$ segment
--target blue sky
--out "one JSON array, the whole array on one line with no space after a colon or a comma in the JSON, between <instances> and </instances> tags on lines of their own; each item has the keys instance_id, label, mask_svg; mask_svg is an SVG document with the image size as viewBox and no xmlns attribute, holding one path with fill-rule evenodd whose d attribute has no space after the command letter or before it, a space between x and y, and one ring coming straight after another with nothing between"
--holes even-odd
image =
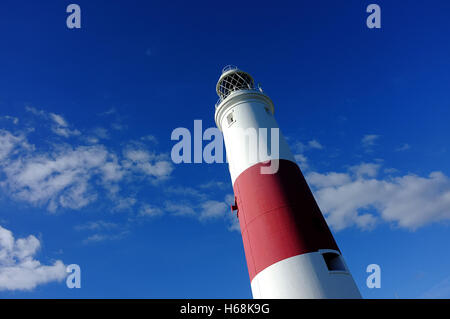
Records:
<instances>
[{"instance_id":1,"label":"blue sky","mask_svg":"<svg viewBox=\"0 0 450 319\"><path fill-rule=\"evenodd\" d=\"M202 119L204 128L214 126L215 85L223 65L234 64L253 75L275 103L275 116L312 188L361 291L365 298L450 298L450 258L448 252L450 208L450 167L448 141L450 134L450 82L448 1L408 2L377 1L381 8L382 29L369 29L365 26L367 1L228 2L144 1L77 1L82 11L82 29L70 30L65 26L67 1L1 1L0 36L3 43L0 58L0 253L0 298L251 298L251 292L241 238L226 203L233 191L226 164L173 164L170 159L171 131L179 126L193 130L194 119ZM68 289L63 278L63 265L79 264L82 272L82 289ZM379 263L382 273L381 289L370 289L365 286L367 264ZM4 275L10 272L20 274L20 281ZM48 274L45 281L38 273Z\"/></svg>"}]
</instances>

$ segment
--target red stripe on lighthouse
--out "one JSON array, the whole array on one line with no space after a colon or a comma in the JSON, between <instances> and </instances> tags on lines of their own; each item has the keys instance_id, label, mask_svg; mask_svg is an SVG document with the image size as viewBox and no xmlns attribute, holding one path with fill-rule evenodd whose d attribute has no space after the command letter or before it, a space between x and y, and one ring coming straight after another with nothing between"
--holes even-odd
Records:
<instances>
[{"instance_id":1,"label":"red stripe on lighthouse","mask_svg":"<svg viewBox=\"0 0 450 319\"><path fill-rule=\"evenodd\" d=\"M339 250L320 210L297 164L287 160L279 160L279 171L274 174L260 174L260 168L266 164L259 163L247 169L239 175L233 186L236 195L240 224L250 280L267 267L281 260L301 254L317 251L321 249L330 249Z\"/></svg>"}]
</instances>

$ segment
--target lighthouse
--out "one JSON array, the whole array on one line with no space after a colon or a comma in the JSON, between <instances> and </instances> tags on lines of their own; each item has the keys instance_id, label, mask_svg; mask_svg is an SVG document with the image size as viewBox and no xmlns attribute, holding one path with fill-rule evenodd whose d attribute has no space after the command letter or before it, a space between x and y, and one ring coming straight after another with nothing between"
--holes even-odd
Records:
<instances>
[{"instance_id":1,"label":"lighthouse","mask_svg":"<svg viewBox=\"0 0 450 319\"><path fill-rule=\"evenodd\" d=\"M305 179L290 150L288 145L279 128L274 116L274 103L259 87L255 86L253 76L233 66L228 66L223 69L216 88L219 99L215 108L215 121L218 127L223 133L235 199L232 209L238 216L251 285L253 298L361 298L359 291L339 249Z\"/></svg>"}]
</instances>

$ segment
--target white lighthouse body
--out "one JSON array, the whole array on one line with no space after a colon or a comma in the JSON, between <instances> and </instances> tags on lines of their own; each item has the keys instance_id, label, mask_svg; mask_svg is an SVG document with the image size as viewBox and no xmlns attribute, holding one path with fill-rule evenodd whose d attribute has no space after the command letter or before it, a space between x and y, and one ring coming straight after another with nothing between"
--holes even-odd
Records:
<instances>
[{"instance_id":1,"label":"white lighthouse body","mask_svg":"<svg viewBox=\"0 0 450 319\"><path fill-rule=\"evenodd\" d=\"M218 127L223 133L231 178L235 195L235 204L232 209L237 210L251 284L253 298L361 298L359 291L319 208L282 134L274 117L274 105L271 99L259 89L255 88L254 81L251 76L235 67L225 67L215 89L220 97L215 109L215 120Z\"/></svg>"}]
</instances>

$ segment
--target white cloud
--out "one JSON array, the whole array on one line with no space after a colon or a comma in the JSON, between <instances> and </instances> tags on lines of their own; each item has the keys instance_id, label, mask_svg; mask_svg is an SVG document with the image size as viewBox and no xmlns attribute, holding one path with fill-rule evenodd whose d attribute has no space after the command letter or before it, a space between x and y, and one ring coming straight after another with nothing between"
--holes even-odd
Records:
<instances>
[{"instance_id":1,"label":"white cloud","mask_svg":"<svg viewBox=\"0 0 450 319\"><path fill-rule=\"evenodd\" d=\"M141 140L146 142L150 142L156 144L158 144L158 139L153 135L147 135L142 137L141 136Z\"/></svg>"},{"instance_id":2,"label":"white cloud","mask_svg":"<svg viewBox=\"0 0 450 319\"><path fill-rule=\"evenodd\" d=\"M294 157L296 161L302 169L306 170L308 167L308 162L307 157L302 154L295 154Z\"/></svg>"},{"instance_id":3,"label":"white cloud","mask_svg":"<svg viewBox=\"0 0 450 319\"><path fill-rule=\"evenodd\" d=\"M0 116L0 120L2 119L12 121L13 123L13 124L17 125L19 123L19 119L18 118L13 116L6 115L4 116Z\"/></svg>"},{"instance_id":4,"label":"white cloud","mask_svg":"<svg viewBox=\"0 0 450 319\"><path fill-rule=\"evenodd\" d=\"M109 234L99 233L94 234L89 236L85 239L83 240L83 244L86 244L95 243L107 241L118 240L122 239L127 236L130 232L127 230L125 230L118 233Z\"/></svg>"},{"instance_id":5,"label":"white cloud","mask_svg":"<svg viewBox=\"0 0 450 319\"><path fill-rule=\"evenodd\" d=\"M450 297L450 277L447 277L429 290L422 294L419 298L434 299L449 299Z\"/></svg>"},{"instance_id":6,"label":"white cloud","mask_svg":"<svg viewBox=\"0 0 450 319\"><path fill-rule=\"evenodd\" d=\"M171 201L166 201L164 206L164 210L174 215L183 216L195 216L196 214L192 204L190 203L179 203Z\"/></svg>"},{"instance_id":7,"label":"white cloud","mask_svg":"<svg viewBox=\"0 0 450 319\"><path fill-rule=\"evenodd\" d=\"M172 163L167 160L165 155L158 155L147 151L142 149L127 149L124 153L125 160L123 162L123 166L129 169L154 177L158 179L162 179L166 178L170 175L174 168Z\"/></svg>"},{"instance_id":8,"label":"white cloud","mask_svg":"<svg viewBox=\"0 0 450 319\"><path fill-rule=\"evenodd\" d=\"M100 242L112 240L118 240L123 238L129 234L130 232L126 227L119 224L102 220L88 222L75 226L74 229L81 232L94 232L82 241L84 245L87 244L96 242Z\"/></svg>"},{"instance_id":9,"label":"white cloud","mask_svg":"<svg viewBox=\"0 0 450 319\"><path fill-rule=\"evenodd\" d=\"M294 143L293 144L293 151L296 153L303 153L306 149L306 145L303 143L299 141L298 141Z\"/></svg>"},{"instance_id":10,"label":"white cloud","mask_svg":"<svg viewBox=\"0 0 450 319\"><path fill-rule=\"evenodd\" d=\"M344 173L340 173L332 172L326 174L322 174L315 172L311 172L308 176L308 181L315 186L320 188L324 187L339 186L347 183L351 181L351 179L349 175Z\"/></svg>"},{"instance_id":11,"label":"white cloud","mask_svg":"<svg viewBox=\"0 0 450 319\"><path fill-rule=\"evenodd\" d=\"M164 211L168 212L176 216L186 216L193 217L202 222L207 221L221 219L225 220L229 224L228 229L231 231L240 231L239 222L235 214L230 213L230 204L234 203L234 195L230 194L226 195L224 201L211 199L205 194L200 196L195 192L190 191L183 194L186 198L181 201L176 202L174 201L166 201L164 205Z\"/></svg>"},{"instance_id":12,"label":"white cloud","mask_svg":"<svg viewBox=\"0 0 450 319\"><path fill-rule=\"evenodd\" d=\"M311 140L308 142L308 146L313 149L323 149L323 146L316 140Z\"/></svg>"},{"instance_id":13,"label":"white cloud","mask_svg":"<svg viewBox=\"0 0 450 319\"><path fill-rule=\"evenodd\" d=\"M158 216L163 214L163 210L161 208L153 206L148 204L143 204L139 212L139 215L142 216Z\"/></svg>"},{"instance_id":14,"label":"white cloud","mask_svg":"<svg viewBox=\"0 0 450 319\"><path fill-rule=\"evenodd\" d=\"M395 150L397 151L405 151L410 149L412 147L408 144L406 143L402 145Z\"/></svg>"},{"instance_id":15,"label":"white cloud","mask_svg":"<svg viewBox=\"0 0 450 319\"><path fill-rule=\"evenodd\" d=\"M380 164L369 165L365 163L352 168L349 173L337 173L333 172L325 174L311 173L307 175L307 180L313 187L314 193L319 205L326 216L328 222L334 229L338 230L355 225L364 229L374 227L377 222L383 221L392 223L400 227L412 230L431 223L450 219L450 179L441 172L433 172L427 177L421 177L414 175L407 175L383 180L374 178Z\"/></svg>"},{"instance_id":16,"label":"white cloud","mask_svg":"<svg viewBox=\"0 0 450 319\"><path fill-rule=\"evenodd\" d=\"M22 136L15 136L8 131L1 129L0 130L0 162L10 155L13 151L13 150L19 146L21 146L26 145L25 138Z\"/></svg>"},{"instance_id":17,"label":"white cloud","mask_svg":"<svg viewBox=\"0 0 450 319\"><path fill-rule=\"evenodd\" d=\"M62 281L66 276L66 268L62 261L58 260L51 265L43 265L37 260L34 257L40 247L40 242L35 236L31 235L25 238L14 239L12 232L0 226L0 290L30 290L34 288L38 285L56 281Z\"/></svg>"},{"instance_id":18,"label":"white cloud","mask_svg":"<svg viewBox=\"0 0 450 319\"><path fill-rule=\"evenodd\" d=\"M241 231L240 227L239 220L236 216L237 215L232 215L231 213L228 215L230 220L230 224L228 228L229 231L235 231L239 232Z\"/></svg>"},{"instance_id":19,"label":"white cloud","mask_svg":"<svg viewBox=\"0 0 450 319\"><path fill-rule=\"evenodd\" d=\"M301 143L303 142L298 141L293 144L294 159L298 163L302 170L306 170L309 168L308 159L304 154L306 152L313 149L320 150L324 148L322 144L317 141L318 140L312 139L314 140L310 140L307 144Z\"/></svg>"},{"instance_id":20,"label":"white cloud","mask_svg":"<svg viewBox=\"0 0 450 319\"><path fill-rule=\"evenodd\" d=\"M163 210L175 216L186 216L195 218L202 222L207 221L221 219L228 221L230 231L239 230L239 223L235 215L231 214L229 205L234 201L234 196L230 194L225 196L225 200L224 201L209 199L206 194L199 195L199 193L190 191L182 193L184 199L176 202L172 200L165 202ZM189 188L188 189L193 190L193 188Z\"/></svg>"},{"instance_id":21,"label":"white cloud","mask_svg":"<svg viewBox=\"0 0 450 319\"><path fill-rule=\"evenodd\" d=\"M229 212L229 206L224 202L212 200L209 200L201 204L201 209L199 217L200 220L213 219L221 217L224 217L227 212Z\"/></svg>"},{"instance_id":22,"label":"white cloud","mask_svg":"<svg viewBox=\"0 0 450 319\"><path fill-rule=\"evenodd\" d=\"M358 178L367 177L375 177L378 173L379 167L380 169L380 164L372 163L361 163L361 164L354 166L350 167L350 171L354 173Z\"/></svg>"},{"instance_id":23,"label":"white cloud","mask_svg":"<svg viewBox=\"0 0 450 319\"><path fill-rule=\"evenodd\" d=\"M117 182L121 180L124 176L126 172L125 171L118 162L117 158L114 154L110 154L110 156L109 161L103 164L101 168L103 181L105 183L113 182Z\"/></svg>"},{"instance_id":24,"label":"white cloud","mask_svg":"<svg viewBox=\"0 0 450 319\"><path fill-rule=\"evenodd\" d=\"M71 130L66 127L58 126L52 126L52 131L56 134L65 137L76 136L81 134L80 131L76 130Z\"/></svg>"},{"instance_id":25,"label":"white cloud","mask_svg":"<svg viewBox=\"0 0 450 319\"><path fill-rule=\"evenodd\" d=\"M386 168L382 171L384 171L384 173L389 174L393 174L398 172L398 170L394 168Z\"/></svg>"},{"instance_id":26,"label":"white cloud","mask_svg":"<svg viewBox=\"0 0 450 319\"><path fill-rule=\"evenodd\" d=\"M205 193L201 192L195 188L191 187L183 186L177 185L179 186L169 186L164 189L167 193L177 195L183 197L192 197L197 199L204 200L208 197ZM199 188L204 188L202 184Z\"/></svg>"},{"instance_id":27,"label":"white cloud","mask_svg":"<svg viewBox=\"0 0 450 319\"><path fill-rule=\"evenodd\" d=\"M114 208L115 211L118 211L129 210L136 204L137 200L136 198L132 197L128 197L124 198L120 198L116 199L116 205Z\"/></svg>"},{"instance_id":28,"label":"white cloud","mask_svg":"<svg viewBox=\"0 0 450 319\"><path fill-rule=\"evenodd\" d=\"M101 139L108 139L109 137L109 135L108 130L102 127L98 127L93 130L93 134L97 137Z\"/></svg>"},{"instance_id":29,"label":"white cloud","mask_svg":"<svg viewBox=\"0 0 450 319\"><path fill-rule=\"evenodd\" d=\"M376 140L381 136L373 134L367 134L369 135L364 135L361 141L362 145L367 148L371 147L371 146L375 145Z\"/></svg>"},{"instance_id":30,"label":"white cloud","mask_svg":"<svg viewBox=\"0 0 450 319\"><path fill-rule=\"evenodd\" d=\"M47 113L42 110L39 110L35 108L30 106L27 106L25 107L26 111L27 111L37 116L45 116L46 114Z\"/></svg>"},{"instance_id":31,"label":"white cloud","mask_svg":"<svg viewBox=\"0 0 450 319\"><path fill-rule=\"evenodd\" d=\"M111 108L106 111L99 114L101 116L107 115L111 115L117 113L117 110L113 107Z\"/></svg>"},{"instance_id":32,"label":"white cloud","mask_svg":"<svg viewBox=\"0 0 450 319\"><path fill-rule=\"evenodd\" d=\"M222 190L229 189L231 186L232 188L231 183L227 182L217 181L212 181L199 185L199 188L204 189L220 189Z\"/></svg>"},{"instance_id":33,"label":"white cloud","mask_svg":"<svg viewBox=\"0 0 450 319\"><path fill-rule=\"evenodd\" d=\"M233 214L224 214L230 210L224 202L215 200L210 193L212 188L223 189L231 185L215 181L203 184L197 188L173 185L165 187L162 191L171 198L160 207L138 202L139 189L135 182L142 182L142 178L155 183L168 178L175 168L166 154L159 154L149 150L143 142L147 141L155 144L158 140L150 134L137 141L130 141L122 152L117 153L98 143L101 138L107 138L108 132L98 126L90 136L72 140L71 145L51 137L47 140L50 144L39 145L37 151L27 143L27 135L23 134L19 135L0 129L0 187L13 198L40 207L44 207L53 212L62 208L80 209L100 199L109 199L113 204L109 209L113 211L126 210L135 212L135 216L156 216L166 212L176 215L192 216L200 221L231 217ZM106 222L99 221L76 226L76 229L95 232L85 239L84 243L97 242L122 238L123 234L112 234L111 229ZM70 132L62 133L70 127L64 116L27 106L30 113L48 120L53 130L59 130L60 135L70 136ZM229 229L236 229L236 221L232 221ZM125 184L131 185L130 191L124 192ZM131 216L129 220L134 220Z\"/></svg>"},{"instance_id":34,"label":"white cloud","mask_svg":"<svg viewBox=\"0 0 450 319\"><path fill-rule=\"evenodd\" d=\"M33 147L28 144L25 135L16 135L4 130L0 130L0 172L4 174L4 179L0 181L0 186L15 199L27 202L37 206L46 206L49 211L55 211L59 208L79 209L95 201L98 197L100 191L107 192L112 200L117 201L116 205L119 209L125 205L130 208L134 203L116 195L120 189L118 182L130 182L143 175L147 176L153 182L167 178L173 170L173 165L165 159L165 155L151 153L144 149L137 149L127 150L122 160L114 153L108 150L105 146L98 144L87 146L70 146L66 144L54 144L50 150L36 152Z\"/></svg>"},{"instance_id":35,"label":"white cloud","mask_svg":"<svg viewBox=\"0 0 450 319\"><path fill-rule=\"evenodd\" d=\"M26 106L26 110L31 113L42 118L50 120L52 124L50 129L56 134L64 137L77 136L81 134L81 132L75 129L70 129L69 125L63 116L51 112L47 112L43 110L39 110L33 107Z\"/></svg>"},{"instance_id":36,"label":"white cloud","mask_svg":"<svg viewBox=\"0 0 450 319\"><path fill-rule=\"evenodd\" d=\"M91 191L90 180L97 174L102 173L104 164L108 163L108 152L103 146L82 146L75 148L67 146L50 154L43 154L39 155L29 154L15 159L11 159L2 167L7 179L0 184L8 189L15 198L39 205L47 204L50 211L54 211L59 207L65 207L75 209L83 207L96 199L96 194Z\"/></svg>"},{"instance_id":37,"label":"white cloud","mask_svg":"<svg viewBox=\"0 0 450 319\"><path fill-rule=\"evenodd\" d=\"M293 148L294 152L299 153L303 153L306 151L313 149L322 149L324 148L322 144L320 143L315 139L308 141L308 143L307 144L301 143L303 142L298 141L293 144Z\"/></svg>"},{"instance_id":38,"label":"white cloud","mask_svg":"<svg viewBox=\"0 0 450 319\"><path fill-rule=\"evenodd\" d=\"M119 227L119 225L115 223L105 221L101 220L97 220L99 221L95 221L87 222L87 223L75 226L74 229L78 231L89 230L91 231L96 230L106 230L115 229Z\"/></svg>"},{"instance_id":39,"label":"white cloud","mask_svg":"<svg viewBox=\"0 0 450 319\"><path fill-rule=\"evenodd\" d=\"M111 128L115 130L120 131L125 130L127 127L128 126L117 122L113 122L115 123L111 123Z\"/></svg>"},{"instance_id":40,"label":"white cloud","mask_svg":"<svg viewBox=\"0 0 450 319\"><path fill-rule=\"evenodd\" d=\"M83 241L84 244L87 244L93 242L99 242L104 241L109 239L109 235L95 234L88 237L84 240Z\"/></svg>"},{"instance_id":41,"label":"white cloud","mask_svg":"<svg viewBox=\"0 0 450 319\"><path fill-rule=\"evenodd\" d=\"M49 113L50 118L59 126L63 127L67 127L68 125L64 118L60 115L53 113Z\"/></svg>"}]
</instances>

